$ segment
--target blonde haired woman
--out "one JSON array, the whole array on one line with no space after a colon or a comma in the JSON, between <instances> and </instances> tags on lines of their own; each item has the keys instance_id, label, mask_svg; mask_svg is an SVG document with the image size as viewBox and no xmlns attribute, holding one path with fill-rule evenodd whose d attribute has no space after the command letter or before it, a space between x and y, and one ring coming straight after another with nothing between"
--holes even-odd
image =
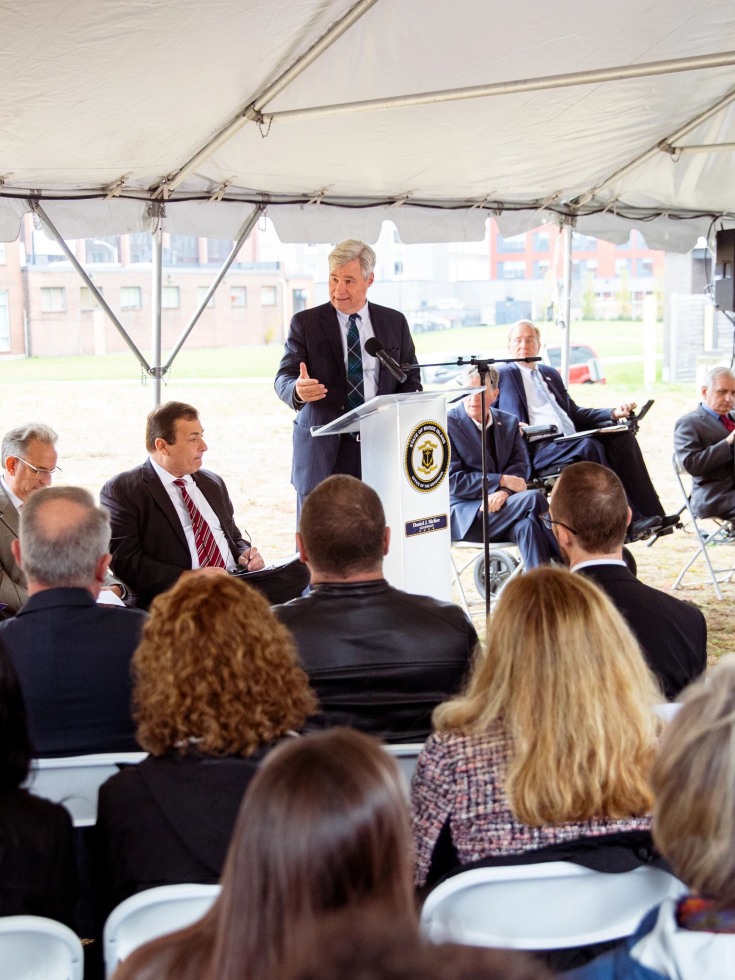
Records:
<instances>
[{"instance_id":1,"label":"blonde haired woman","mask_svg":"<svg viewBox=\"0 0 735 980\"><path fill-rule=\"evenodd\" d=\"M528 572L508 584L489 625L486 655L478 657L464 694L434 709L434 732L420 754L412 790L412 817L417 850L416 885L434 881L447 869L492 856L510 855L582 838L650 828L651 794L646 780L660 725L652 708L664 698L627 625L600 590L581 576L549 567Z\"/></svg>"}]
</instances>

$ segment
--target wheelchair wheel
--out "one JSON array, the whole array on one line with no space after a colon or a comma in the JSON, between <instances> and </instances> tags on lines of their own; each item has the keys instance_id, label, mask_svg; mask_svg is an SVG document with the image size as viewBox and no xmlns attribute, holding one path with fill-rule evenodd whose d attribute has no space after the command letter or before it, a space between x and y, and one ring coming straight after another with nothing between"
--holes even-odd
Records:
<instances>
[{"instance_id":1,"label":"wheelchair wheel","mask_svg":"<svg viewBox=\"0 0 735 980\"><path fill-rule=\"evenodd\" d=\"M496 595L506 581L515 570L520 561L507 551L499 549L493 550L489 551L489 573L487 581L491 595ZM486 594L486 578L484 564L484 555L480 554L474 565L474 583L479 594L484 598Z\"/></svg>"}]
</instances>

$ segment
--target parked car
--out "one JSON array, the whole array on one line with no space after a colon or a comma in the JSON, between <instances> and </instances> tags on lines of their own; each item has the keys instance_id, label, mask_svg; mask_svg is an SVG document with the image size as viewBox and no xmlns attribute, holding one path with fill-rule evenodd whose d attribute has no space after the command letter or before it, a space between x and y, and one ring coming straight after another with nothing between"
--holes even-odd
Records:
<instances>
[{"instance_id":1,"label":"parked car","mask_svg":"<svg viewBox=\"0 0 735 980\"><path fill-rule=\"evenodd\" d=\"M569 384L579 384L606 383L600 363L594 350L586 344L571 344L569 352ZM541 352L544 362L555 368L560 369L562 347L551 347Z\"/></svg>"},{"instance_id":2,"label":"parked car","mask_svg":"<svg viewBox=\"0 0 735 980\"><path fill-rule=\"evenodd\" d=\"M409 322L409 326L412 333L417 333L450 330L452 326L451 320L441 317L428 317L420 316L413 319Z\"/></svg>"}]
</instances>

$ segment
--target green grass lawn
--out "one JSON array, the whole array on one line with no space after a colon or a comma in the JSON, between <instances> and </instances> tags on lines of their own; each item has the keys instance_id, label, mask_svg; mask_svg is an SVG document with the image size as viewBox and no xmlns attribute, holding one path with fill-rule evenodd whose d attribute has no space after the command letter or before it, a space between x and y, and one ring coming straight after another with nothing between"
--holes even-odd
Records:
<instances>
[{"instance_id":1,"label":"green grass lawn","mask_svg":"<svg viewBox=\"0 0 735 980\"><path fill-rule=\"evenodd\" d=\"M19 358L2 360L0 370L4 383L32 381L139 379L142 369L130 352L115 354L50 358ZM169 377L200 379L205 378L273 378L283 350L279 343L244 347L211 349L183 348L174 362ZM590 344L602 360L608 384L640 386L643 376L642 361L605 364L605 357L642 357L642 324L637 321L583 321L572 324L571 341ZM428 354L447 354L452 359L458 356L502 356L506 349L507 325L460 328L415 335L418 358L426 360ZM561 333L554 323L544 327L545 338L550 345L561 344ZM663 325L659 323L657 348L663 351Z\"/></svg>"}]
</instances>

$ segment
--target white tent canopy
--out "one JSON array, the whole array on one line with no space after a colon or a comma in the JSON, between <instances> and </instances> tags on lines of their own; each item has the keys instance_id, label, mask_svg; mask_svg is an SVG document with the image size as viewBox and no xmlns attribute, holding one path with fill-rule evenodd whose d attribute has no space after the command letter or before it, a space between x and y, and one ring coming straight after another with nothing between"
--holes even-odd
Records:
<instances>
[{"instance_id":1,"label":"white tent canopy","mask_svg":"<svg viewBox=\"0 0 735 980\"><path fill-rule=\"evenodd\" d=\"M266 209L283 241L333 241L352 236L375 242L384 218L394 221L404 242L480 239L489 213L508 235L556 216L574 218L579 231L622 242L636 222L651 247L687 250L719 220L735 222L735 5L719 0L619 0L614 4L570 0L512 5L485 0L206 0L3 0L0 66L0 240L16 239L21 215L37 200L64 238L143 231L161 218L167 231L235 239L255 207Z\"/></svg>"}]
</instances>

